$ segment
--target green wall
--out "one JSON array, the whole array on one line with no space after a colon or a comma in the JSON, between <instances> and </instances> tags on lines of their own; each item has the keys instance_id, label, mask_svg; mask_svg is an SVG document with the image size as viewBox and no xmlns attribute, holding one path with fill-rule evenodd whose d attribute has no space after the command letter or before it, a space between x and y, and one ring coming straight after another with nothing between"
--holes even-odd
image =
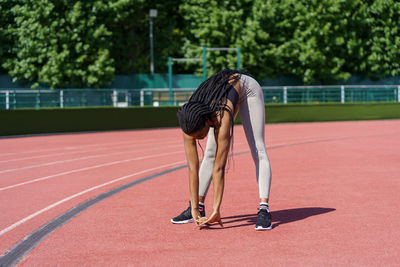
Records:
<instances>
[{"instance_id":1,"label":"green wall","mask_svg":"<svg viewBox=\"0 0 400 267\"><path fill-rule=\"evenodd\" d=\"M131 89L150 88L168 88L168 74L136 74L134 75L116 75L114 80L110 87L111 88ZM173 82L172 87L177 88L196 88L204 79L201 77L189 74L174 74L173 77Z\"/></svg>"},{"instance_id":2,"label":"green wall","mask_svg":"<svg viewBox=\"0 0 400 267\"><path fill-rule=\"evenodd\" d=\"M168 74L135 74L131 75L115 75L114 80L107 88L128 89L155 88L168 88ZM173 74L173 88L196 88L203 81L202 77L190 74ZM0 89L16 88L25 89L30 88L31 83L13 82L11 76L5 75L0 75Z\"/></svg>"},{"instance_id":3,"label":"green wall","mask_svg":"<svg viewBox=\"0 0 400 267\"><path fill-rule=\"evenodd\" d=\"M161 127L178 127L176 116L177 107L135 107L133 108L80 108L58 109L32 109L0 110L0 136L30 134L68 132L113 130L128 129L160 128ZM291 122L337 121L344 120L398 119L400 119L400 103L374 103L370 104L330 104L308 105L266 105L266 123ZM235 122L240 124L240 115Z\"/></svg>"}]
</instances>

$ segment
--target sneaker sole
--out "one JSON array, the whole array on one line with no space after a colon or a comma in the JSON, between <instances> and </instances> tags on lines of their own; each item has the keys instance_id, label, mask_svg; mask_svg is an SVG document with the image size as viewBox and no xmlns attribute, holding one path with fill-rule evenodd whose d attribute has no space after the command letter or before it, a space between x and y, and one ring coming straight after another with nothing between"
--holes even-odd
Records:
<instances>
[{"instance_id":1,"label":"sneaker sole","mask_svg":"<svg viewBox=\"0 0 400 267\"><path fill-rule=\"evenodd\" d=\"M266 228L265 228L261 226L255 227L256 232L257 231L261 231L270 230L272 229L272 225L270 226Z\"/></svg>"},{"instance_id":2,"label":"sneaker sole","mask_svg":"<svg viewBox=\"0 0 400 267\"><path fill-rule=\"evenodd\" d=\"M181 221L175 221L172 219L171 218L171 222L175 224L183 224L192 223L195 221L192 219Z\"/></svg>"},{"instance_id":3,"label":"sneaker sole","mask_svg":"<svg viewBox=\"0 0 400 267\"><path fill-rule=\"evenodd\" d=\"M193 217L192 219L181 221L174 221L172 218L170 221L175 224L183 224L192 223L194 222ZM201 218L205 218L207 217L203 217Z\"/></svg>"}]
</instances>

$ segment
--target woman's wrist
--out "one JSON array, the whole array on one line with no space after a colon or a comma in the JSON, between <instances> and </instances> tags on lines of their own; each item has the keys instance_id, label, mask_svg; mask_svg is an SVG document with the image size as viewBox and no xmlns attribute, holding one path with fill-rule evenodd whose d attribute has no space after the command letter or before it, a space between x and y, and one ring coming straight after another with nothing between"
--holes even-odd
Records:
<instances>
[{"instance_id":1,"label":"woman's wrist","mask_svg":"<svg viewBox=\"0 0 400 267\"><path fill-rule=\"evenodd\" d=\"M198 208L192 208L191 211L192 217L196 219L199 217L200 217L200 213Z\"/></svg>"},{"instance_id":2,"label":"woman's wrist","mask_svg":"<svg viewBox=\"0 0 400 267\"><path fill-rule=\"evenodd\" d=\"M190 204L191 204L191 208L194 209L199 209L198 199L195 198Z\"/></svg>"},{"instance_id":3,"label":"woman's wrist","mask_svg":"<svg viewBox=\"0 0 400 267\"><path fill-rule=\"evenodd\" d=\"M220 210L220 206L216 206L218 207L213 207L213 212L219 212Z\"/></svg>"}]
</instances>

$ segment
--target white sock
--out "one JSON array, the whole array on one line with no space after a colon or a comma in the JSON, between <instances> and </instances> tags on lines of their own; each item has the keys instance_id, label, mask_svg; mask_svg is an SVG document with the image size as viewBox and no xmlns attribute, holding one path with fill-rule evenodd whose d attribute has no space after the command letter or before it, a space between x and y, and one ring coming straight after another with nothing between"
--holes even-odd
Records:
<instances>
[{"instance_id":1,"label":"white sock","mask_svg":"<svg viewBox=\"0 0 400 267\"><path fill-rule=\"evenodd\" d=\"M269 204L266 202L261 202L260 205L259 209L266 209L269 213Z\"/></svg>"}]
</instances>

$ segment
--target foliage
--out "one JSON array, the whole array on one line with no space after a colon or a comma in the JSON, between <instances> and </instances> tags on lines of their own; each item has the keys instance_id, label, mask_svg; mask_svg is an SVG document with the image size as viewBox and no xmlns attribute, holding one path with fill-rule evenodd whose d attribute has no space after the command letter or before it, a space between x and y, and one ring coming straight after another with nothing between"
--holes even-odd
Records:
<instances>
[{"instance_id":1,"label":"foliage","mask_svg":"<svg viewBox=\"0 0 400 267\"><path fill-rule=\"evenodd\" d=\"M301 77L304 83L333 83L347 80L353 72L367 76L399 75L399 33L398 27L400 21L399 2L392 0L363 1L359 0L323 0L319 1L305 0L284 0L226 1L222 0L204 1L187 0L181 8L185 19L190 25L190 36L186 37L185 49L187 58L199 53L199 46L233 47L231 46L242 46L244 68L259 78L279 76L294 76ZM225 67L230 67L235 60L234 55L218 53L208 58L212 71L216 71Z\"/></svg>"},{"instance_id":2,"label":"foliage","mask_svg":"<svg viewBox=\"0 0 400 267\"><path fill-rule=\"evenodd\" d=\"M256 29L254 45L259 44L258 54L262 61L260 66L267 75L293 75L301 77L305 83L328 82L347 79L350 75L346 62L348 51L347 43L359 40L353 40L351 34L348 30L352 24L351 15L358 7L358 1L350 0L339 0L333 1L329 0L313 1L304 0L300 1L288 0L282 1L270 0L268 1L258 1L254 8L254 22Z\"/></svg>"},{"instance_id":3,"label":"foliage","mask_svg":"<svg viewBox=\"0 0 400 267\"><path fill-rule=\"evenodd\" d=\"M365 25L363 31L365 36L368 36L363 40L365 41L364 48L366 52L362 62L354 69L355 71L377 77L384 76L393 76L400 75L400 2L393 0L376 0L370 5L366 5L359 11L360 15L357 21L363 21Z\"/></svg>"},{"instance_id":4,"label":"foliage","mask_svg":"<svg viewBox=\"0 0 400 267\"><path fill-rule=\"evenodd\" d=\"M252 0L232 0L228 1L214 0L186 0L180 8L180 10L189 28L189 32L185 37L185 44L183 48L185 52L185 57L192 58L202 58L202 47L229 47L231 48L241 46L244 38L243 31L251 14ZM210 51L207 53L208 69L208 73L212 73L220 70L224 68L236 68L236 52L232 51ZM243 55L248 56L247 51Z\"/></svg>"},{"instance_id":5,"label":"foliage","mask_svg":"<svg viewBox=\"0 0 400 267\"><path fill-rule=\"evenodd\" d=\"M153 23L154 61L155 72L162 73L167 72L167 62L169 56L176 57L182 56L181 45L182 47L185 27L184 28L183 20L178 10L182 0L156 0L152 1L141 1L141 5L132 3L123 10L124 18L112 27L113 37L113 41L112 57L115 61L116 73L120 74L143 73L148 73L150 69L149 18L149 9L157 9L158 13L157 17L152 19Z\"/></svg>"},{"instance_id":6,"label":"foliage","mask_svg":"<svg viewBox=\"0 0 400 267\"><path fill-rule=\"evenodd\" d=\"M2 19L0 30L2 41L0 52L3 57L3 67L18 80L35 82L34 87L40 84L56 87L72 86L77 87L98 87L107 86L112 80L115 74L146 73L149 69L149 9L154 8L159 10L157 18L153 20L154 28L155 60L156 70L166 72L168 56L180 54L183 34L181 19L178 10L181 0L150 1L140 0L121 0L117 1L107 0L100 1L36 0L26 0L14 1L0 0L2 10L8 10L1 15L8 20ZM7 46L3 39L12 44Z\"/></svg>"},{"instance_id":7,"label":"foliage","mask_svg":"<svg viewBox=\"0 0 400 267\"><path fill-rule=\"evenodd\" d=\"M11 10L13 6L17 5L22 1L18 0L0 0L0 60L1 58L0 65L0 73L6 73L6 70L3 68L1 63L6 59L14 57L16 55L12 52L15 41L10 33L11 29L14 25L14 17Z\"/></svg>"},{"instance_id":8,"label":"foliage","mask_svg":"<svg viewBox=\"0 0 400 267\"><path fill-rule=\"evenodd\" d=\"M67 87L103 87L109 85L115 74L149 73L149 9L158 9L158 15L153 21L155 70L159 73L167 73L167 57L202 58L202 47L241 47L243 68L259 78L281 76L298 76L307 84L320 83L334 83L345 81L352 73L371 77L394 76L400 74L400 2L393 0L182 0L90 0L0 0L0 49L1 63L0 72L7 72L19 80L33 82L34 86ZM236 68L236 53L232 51L208 51L207 56L209 74L228 67ZM199 63L174 65L174 73L203 71Z\"/></svg>"},{"instance_id":9,"label":"foliage","mask_svg":"<svg viewBox=\"0 0 400 267\"><path fill-rule=\"evenodd\" d=\"M16 41L14 48L16 57L7 60L4 65L17 80L35 81L33 88L43 84L53 87L64 87L68 85L96 87L100 87L109 83L113 77L114 72L113 61L110 55L111 32L108 26L118 19L118 8L127 1L122 0L115 2L93 1L87 2L62 0L58 1L42 0L26 0L11 9L15 17L15 28L11 31Z\"/></svg>"},{"instance_id":10,"label":"foliage","mask_svg":"<svg viewBox=\"0 0 400 267\"><path fill-rule=\"evenodd\" d=\"M351 75L346 67L347 48L346 43L351 37L348 28L351 23L351 15L358 6L358 1L346 0L333 1L327 0L318 1L300 0L287 0L279 1L275 0L239 1L187 1L186 5L182 6L182 10L186 13L185 20L192 21L191 30L192 36L188 38L186 47L188 56L191 56L196 49L190 45L196 42L201 45L212 46L242 46L244 68L258 77L290 75L302 77L304 82L309 83L346 79ZM217 55L208 58L215 71L224 67L228 67L227 61L234 61L231 55ZM359 43L359 39L354 42Z\"/></svg>"}]
</instances>

